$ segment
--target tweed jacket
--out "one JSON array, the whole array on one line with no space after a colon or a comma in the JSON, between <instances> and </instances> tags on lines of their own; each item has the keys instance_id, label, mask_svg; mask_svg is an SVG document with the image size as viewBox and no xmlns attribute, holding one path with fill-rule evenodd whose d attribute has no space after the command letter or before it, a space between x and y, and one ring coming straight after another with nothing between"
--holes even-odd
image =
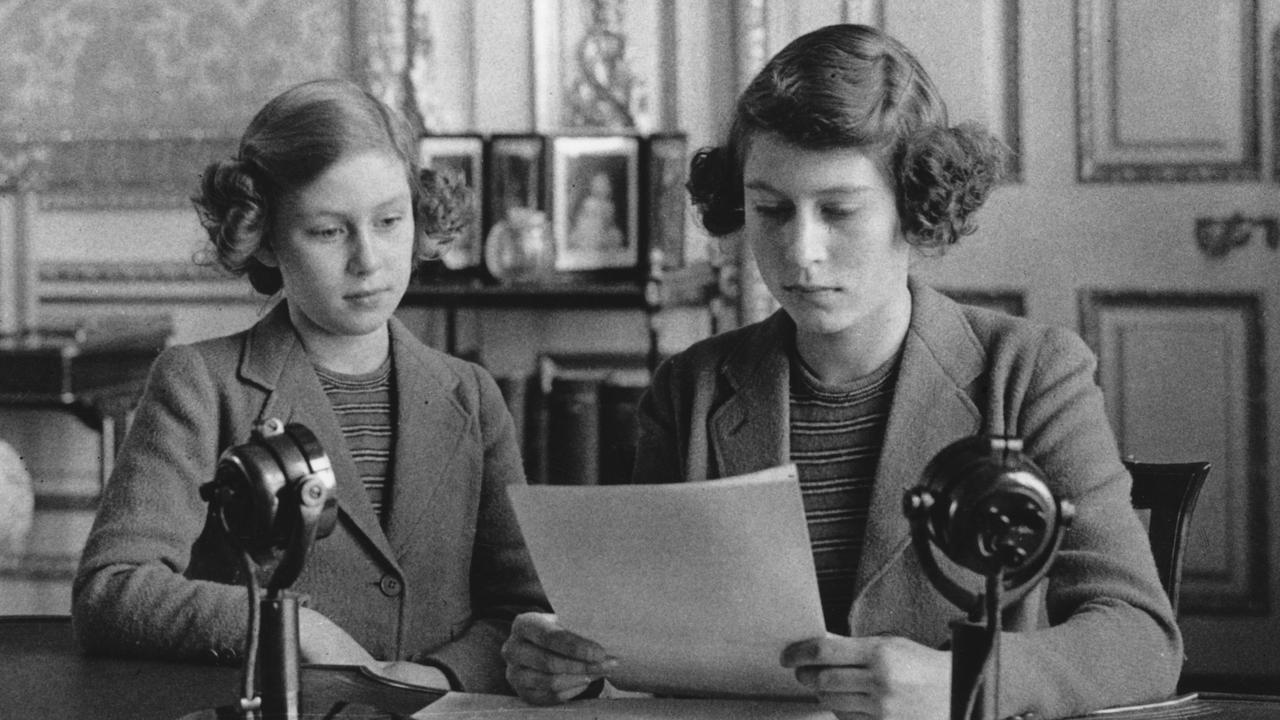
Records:
<instances>
[{"instance_id":1,"label":"tweed jacket","mask_svg":"<svg viewBox=\"0 0 1280 720\"><path fill-rule=\"evenodd\" d=\"M282 303L253 327L236 335L168 349L157 360L107 486L73 586L73 622L80 642L88 651L169 658L234 660L242 651L247 627L247 602L237 558L210 522L197 488L212 478L220 452L247 439L256 420L272 417L309 426L332 461L337 481L338 517L332 534L316 543L293 589L307 597L310 606L341 626L377 658L417 660L443 666L469 692L510 692L499 651L516 613L548 608L507 499L506 486L525 482L511 418L492 378L482 369L423 346L398 319L390 319L397 436L393 450L390 513L384 530L376 517L344 441L342 430Z\"/></svg>"},{"instance_id":2,"label":"tweed jacket","mask_svg":"<svg viewBox=\"0 0 1280 720\"><path fill-rule=\"evenodd\" d=\"M849 619L855 637L891 633L938 649L950 641L949 621L963 615L930 585L911 546L909 526L901 510L904 491L919 484L924 467L939 449L976 432L1019 436L1057 494L1073 502L1078 511L1047 579L1006 614L1001 643L1000 713L1060 717L1103 707L1164 698L1173 692L1182 662L1181 638L1167 598L1160 585L1143 528L1129 500L1131 481L1123 466L1094 377L1095 357L1074 333L995 312L957 304L913 279L910 284L913 306L871 502L868 526ZM640 408L641 435L635 482L695 481L741 474L789 462L789 347L794 341L794 325L783 310L763 321L698 343L662 364Z\"/></svg>"}]
</instances>

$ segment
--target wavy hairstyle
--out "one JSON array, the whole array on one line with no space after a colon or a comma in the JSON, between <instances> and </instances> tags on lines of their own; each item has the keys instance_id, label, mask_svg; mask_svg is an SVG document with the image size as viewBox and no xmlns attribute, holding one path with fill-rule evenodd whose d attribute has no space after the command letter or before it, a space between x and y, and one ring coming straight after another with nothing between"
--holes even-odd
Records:
<instances>
[{"instance_id":1,"label":"wavy hairstyle","mask_svg":"<svg viewBox=\"0 0 1280 720\"><path fill-rule=\"evenodd\" d=\"M438 258L440 250L474 219L474 196L461 179L419 167L413 131L402 117L355 84L344 80L322 79L293 86L268 102L253 118L243 134L236 157L211 162L203 171L198 194L191 198L210 243L197 257L203 264L216 264L236 275L247 275L254 290L270 296L284 286L280 271L257 260L255 252L272 238L276 214L283 194L311 183L347 153L371 150L390 152L402 161L411 192L417 238L415 255L421 260Z\"/></svg>"},{"instance_id":2,"label":"wavy hairstyle","mask_svg":"<svg viewBox=\"0 0 1280 720\"><path fill-rule=\"evenodd\" d=\"M973 124L949 126L945 104L923 67L902 43L872 27L845 23L819 29L796 38L772 58L740 95L725 144L701 149L692 157L687 188L707 232L720 237L739 230L744 222L743 165L753 137L765 133L775 134L794 145L813 150L854 147L866 149L895 188L901 228L910 242L920 248L942 249L977 229L972 217L1005 171L1008 149L987 131Z\"/></svg>"}]
</instances>

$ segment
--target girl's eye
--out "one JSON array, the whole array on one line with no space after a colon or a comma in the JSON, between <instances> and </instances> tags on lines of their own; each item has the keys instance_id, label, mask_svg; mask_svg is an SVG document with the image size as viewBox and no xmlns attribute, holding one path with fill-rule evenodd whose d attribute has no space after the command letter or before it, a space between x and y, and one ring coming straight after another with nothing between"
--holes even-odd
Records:
<instances>
[{"instance_id":1,"label":"girl's eye","mask_svg":"<svg viewBox=\"0 0 1280 720\"><path fill-rule=\"evenodd\" d=\"M339 237L343 234L343 229L338 226L325 226L308 229L307 234L310 236L319 239L333 239Z\"/></svg>"},{"instance_id":2,"label":"girl's eye","mask_svg":"<svg viewBox=\"0 0 1280 720\"><path fill-rule=\"evenodd\" d=\"M379 221L379 225L384 228L393 228L400 224L403 220L404 216L397 214L383 217Z\"/></svg>"},{"instance_id":3,"label":"girl's eye","mask_svg":"<svg viewBox=\"0 0 1280 720\"><path fill-rule=\"evenodd\" d=\"M851 206L831 206L823 208L823 213L827 216L839 220L851 218L857 215L859 208Z\"/></svg>"},{"instance_id":4,"label":"girl's eye","mask_svg":"<svg viewBox=\"0 0 1280 720\"><path fill-rule=\"evenodd\" d=\"M791 211L790 207L785 205L756 204L752 206L754 212L763 217L770 219L781 219L787 217Z\"/></svg>"}]
</instances>

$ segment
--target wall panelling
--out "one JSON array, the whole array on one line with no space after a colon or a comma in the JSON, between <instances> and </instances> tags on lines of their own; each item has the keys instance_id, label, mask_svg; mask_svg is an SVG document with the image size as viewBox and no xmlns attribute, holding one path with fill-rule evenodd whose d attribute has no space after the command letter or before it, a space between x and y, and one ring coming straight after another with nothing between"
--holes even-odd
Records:
<instances>
[{"instance_id":1,"label":"wall panelling","mask_svg":"<svg viewBox=\"0 0 1280 720\"><path fill-rule=\"evenodd\" d=\"M1209 181L1239 181L1259 178L1257 18L1257 0L1225 0L1210 3L1188 0L1077 0L1076 63L1078 102L1078 172L1080 180L1098 182Z\"/></svg>"},{"instance_id":2,"label":"wall panelling","mask_svg":"<svg viewBox=\"0 0 1280 720\"><path fill-rule=\"evenodd\" d=\"M1086 291L1080 297L1085 334L1100 358L1099 375L1122 452L1140 460L1153 459L1164 462L1206 460L1213 466L1195 511L1183 577L1182 604L1184 613L1251 614L1266 611L1269 576L1266 542L1269 530L1266 512L1265 359L1259 296L1239 293L1122 292Z\"/></svg>"}]
</instances>

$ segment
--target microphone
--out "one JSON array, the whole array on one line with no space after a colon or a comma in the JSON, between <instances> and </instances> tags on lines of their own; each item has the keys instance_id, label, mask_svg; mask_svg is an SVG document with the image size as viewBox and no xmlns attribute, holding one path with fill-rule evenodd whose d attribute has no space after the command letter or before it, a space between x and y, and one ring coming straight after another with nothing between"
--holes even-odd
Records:
<instances>
[{"instance_id":1,"label":"microphone","mask_svg":"<svg viewBox=\"0 0 1280 720\"><path fill-rule=\"evenodd\" d=\"M1076 511L1071 503L1054 495L1041 470L1022 452L1022 439L1002 436L970 436L944 447L925 467L920 485L905 492L902 509L911 526L913 547L928 579L945 598L967 613L968 620L952 623L952 720L982 720L998 717L996 704L1001 610L1025 596L1047 573ZM943 571L934 552L935 547L956 565L985 577L985 593L973 593Z\"/></svg>"},{"instance_id":2,"label":"microphone","mask_svg":"<svg viewBox=\"0 0 1280 720\"><path fill-rule=\"evenodd\" d=\"M275 417L254 425L249 441L226 449L220 456L213 481L200 487L200 495L220 514L230 540L247 552L260 567L276 564L269 583L270 589L285 589L295 581L315 540L325 538L332 532L337 516L336 481L329 458L312 432L304 425L293 423L286 425Z\"/></svg>"},{"instance_id":3,"label":"microphone","mask_svg":"<svg viewBox=\"0 0 1280 720\"><path fill-rule=\"evenodd\" d=\"M287 590L300 574L314 542L331 534L337 518L336 479L329 459L311 430L300 424L286 424L273 417L255 425L248 442L228 448L220 457L213 480L200 487L200 493L229 541L240 550L249 597L249 623L239 708L242 717L298 718L301 689L297 595ZM259 599L257 565L267 574L267 594ZM262 669L261 691L259 696L255 675L257 665Z\"/></svg>"}]
</instances>

